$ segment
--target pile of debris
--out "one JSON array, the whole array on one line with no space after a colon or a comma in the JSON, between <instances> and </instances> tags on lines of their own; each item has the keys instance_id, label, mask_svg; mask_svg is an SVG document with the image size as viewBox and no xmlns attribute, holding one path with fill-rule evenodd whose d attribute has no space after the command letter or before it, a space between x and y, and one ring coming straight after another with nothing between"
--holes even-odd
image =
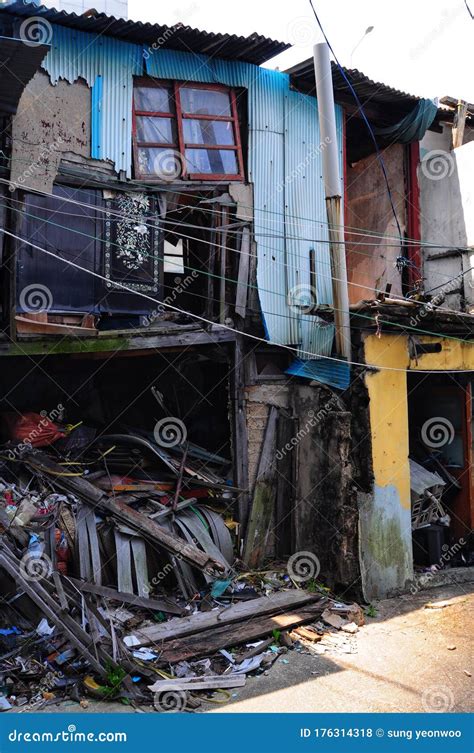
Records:
<instances>
[{"instance_id":1,"label":"pile of debris","mask_svg":"<svg viewBox=\"0 0 474 753\"><path fill-rule=\"evenodd\" d=\"M114 700L164 711L193 710L204 702L229 699L229 690L245 685L247 674L263 672L292 644L301 650L342 627L347 637L361 624L359 607L336 602L322 589L303 590L285 573L242 574L234 557L238 528L231 515L237 493L226 473L226 460L188 443L166 450L144 432L96 436L84 426L68 427L30 414L15 423L12 436L0 449L0 588L3 604L0 622L0 710L40 708L67 700L87 706L91 697L100 701ZM27 442L21 432L37 421L38 427ZM309 624L306 631L319 637L309 639L299 631Z\"/></svg>"}]
</instances>

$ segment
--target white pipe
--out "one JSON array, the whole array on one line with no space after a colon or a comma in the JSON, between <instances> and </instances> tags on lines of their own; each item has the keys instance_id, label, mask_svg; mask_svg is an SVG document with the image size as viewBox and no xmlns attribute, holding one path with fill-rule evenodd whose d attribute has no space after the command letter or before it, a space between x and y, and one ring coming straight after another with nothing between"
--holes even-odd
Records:
<instances>
[{"instance_id":1,"label":"white pipe","mask_svg":"<svg viewBox=\"0 0 474 753\"><path fill-rule=\"evenodd\" d=\"M321 151L326 200L326 205L329 229L334 315L337 351L349 361L351 360L350 320L346 262L342 207L342 186L340 174L332 75L329 53L329 49L326 43L319 43L313 47L320 135L320 143L326 145Z\"/></svg>"},{"instance_id":2,"label":"white pipe","mask_svg":"<svg viewBox=\"0 0 474 753\"><path fill-rule=\"evenodd\" d=\"M328 45L324 42L315 45L313 49L320 131L320 143L326 145L322 151L323 173L326 197L342 196L342 190L339 169L334 97L331 68Z\"/></svg>"}]
</instances>

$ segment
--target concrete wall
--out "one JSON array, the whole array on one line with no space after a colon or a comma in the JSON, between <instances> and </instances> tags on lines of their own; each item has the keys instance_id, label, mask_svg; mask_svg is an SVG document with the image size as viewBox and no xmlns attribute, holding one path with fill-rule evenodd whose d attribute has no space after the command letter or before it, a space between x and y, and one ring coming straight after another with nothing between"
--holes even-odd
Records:
<instances>
[{"instance_id":1,"label":"concrete wall","mask_svg":"<svg viewBox=\"0 0 474 753\"><path fill-rule=\"evenodd\" d=\"M346 221L347 228L346 239L347 259L350 303L355 303L361 300L375 298L374 289L384 290L387 283L392 283L392 294L401 295L401 276L396 267L396 259L401 253L398 241L398 231L390 204L385 183L379 161L375 155L371 155L346 170L346 196L347 200ZM400 225L403 233L406 225L404 158L404 147L400 144L394 144L382 152ZM363 235L364 229L369 229L374 233L384 236L381 241L368 235ZM359 235L350 235L350 229L359 228Z\"/></svg>"},{"instance_id":2,"label":"concrete wall","mask_svg":"<svg viewBox=\"0 0 474 753\"><path fill-rule=\"evenodd\" d=\"M27 187L50 192L61 160L68 159L73 162L90 161L91 145L90 118L90 90L86 84L79 80L72 84L62 80L55 86L51 85L48 74L37 72L22 94L17 113L12 122L12 146L11 183L17 187ZM107 164L95 161L94 167L107 169Z\"/></svg>"},{"instance_id":3,"label":"concrete wall","mask_svg":"<svg viewBox=\"0 0 474 753\"><path fill-rule=\"evenodd\" d=\"M473 278L472 273L463 274L473 263L472 253L454 250L474 245L474 150L471 130L467 133L464 145L454 150L450 150L451 126L444 126L442 134L428 132L421 143L420 152L421 161L418 172L420 190L421 236L424 243L436 245L437 248L423 248L423 271L426 291L434 290L433 294L445 296L443 306L458 310L469 310L474 303Z\"/></svg>"},{"instance_id":4,"label":"concrete wall","mask_svg":"<svg viewBox=\"0 0 474 753\"><path fill-rule=\"evenodd\" d=\"M422 355L415 361L410 359L407 335L382 334L380 338L372 334L364 340L365 363L385 368L365 376L369 399L369 413L374 484L372 493L360 495L359 546L364 597L369 600L405 590L413 577L411 519L407 377L405 369L442 371L453 370L474 370L474 343L421 335L420 340L425 343L441 343L441 352Z\"/></svg>"}]
</instances>

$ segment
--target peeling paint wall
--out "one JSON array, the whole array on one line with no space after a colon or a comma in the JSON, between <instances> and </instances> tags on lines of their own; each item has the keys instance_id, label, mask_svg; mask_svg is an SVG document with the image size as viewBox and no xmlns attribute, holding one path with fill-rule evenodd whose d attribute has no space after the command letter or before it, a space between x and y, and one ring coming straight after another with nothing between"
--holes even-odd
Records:
<instances>
[{"instance_id":1,"label":"peeling paint wall","mask_svg":"<svg viewBox=\"0 0 474 753\"><path fill-rule=\"evenodd\" d=\"M50 84L48 75L38 71L21 96L17 112L12 123L12 150L11 181L15 186L32 188L50 192L63 154L72 153L85 158L90 157L90 122L87 117L90 107L90 90L84 82L78 81L73 85L61 80L56 87Z\"/></svg>"},{"instance_id":2,"label":"peeling paint wall","mask_svg":"<svg viewBox=\"0 0 474 753\"><path fill-rule=\"evenodd\" d=\"M359 235L346 234L347 241L346 245L350 303L355 303L361 300L374 298L374 288L384 290L387 283L392 283L392 294L401 295L401 276L396 266L396 259L401 253L398 237L398 231L390 204L380 164L374 154L358 162L347 170L346 179L347 183L346 194L347 199L346 224L347 228L358 229ZM404 147L400 144L394 144L383 151L383 157L402 234L406 226L404 158ZM368 228L373 232L385 236L380 242L370 235L364 236L363 231Z\"/></svg>"},{"instance_id":3,"label":"peeling paint wall","mask_svg":"<svg viewBox=\"0 0 474 753\"><path fill-rule=\"evenodd\" d=\"M441 343L441 352L421 355L417 361L410 360L407 335L382 334L380 338L371 334L364 340L365 362L385 368L364 377L369 397L369 411L372 464L374 483L372 492L359 495L359 547L364 597L369 600L405 590L413 577L410 487L409 454L409 431L406 369L443 371L448 370L474 370L474 343L456 341L440 337L420 336L421 343Z\"/></svg>"}]
</instances>

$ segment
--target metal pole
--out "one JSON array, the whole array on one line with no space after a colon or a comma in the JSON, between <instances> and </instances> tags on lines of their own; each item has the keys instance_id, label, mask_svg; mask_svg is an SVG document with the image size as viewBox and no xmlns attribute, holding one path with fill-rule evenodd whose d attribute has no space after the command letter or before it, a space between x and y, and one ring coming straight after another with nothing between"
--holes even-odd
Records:
<instances>
[{"instance_id":1,"label":"metal pole","mask_svg":"<svg viewBox=\"0 0 474 753\"><path fill-rule=\"evenodd\" d=\"M342 188L340 176L332 76L328 45L320 42L313 49L321 145L325 146L321 151L329 232L334 318L336 330L336 346L338 353L349 361L351 357L350 321L346 262L342 208Z\"/></svg>"}]
</instances>

